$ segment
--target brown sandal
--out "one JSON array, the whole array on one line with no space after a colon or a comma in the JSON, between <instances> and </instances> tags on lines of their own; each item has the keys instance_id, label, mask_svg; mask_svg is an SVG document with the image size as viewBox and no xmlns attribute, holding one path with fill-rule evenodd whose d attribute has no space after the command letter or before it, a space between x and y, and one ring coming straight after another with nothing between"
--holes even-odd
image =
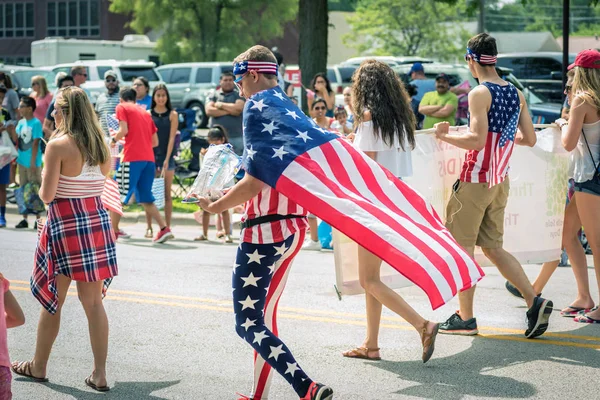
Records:
<instances>
[{"instance_id":1,"label":"brown sandal","mask_svg":"<svg viewBox=\"0 0 600 400\"><path fill-rule=\"evenodd\" d=\"M369 357L369 352L373 352L381 350L378 348L374 348L358 347L353 349L346 351L342 353L344 357L351 358L363 359L372 360L381 360L381 357Z\"/></svg>"},{"instance_id":2,"label":"brown sandal","mask_svg":"<svg viewBox=\"0 0 600 400\"><path fill-rule=\"evenodd\" d=\"M41 378L33 376L31 371L31 367L32 361L26 361L18 362L12 362L11 367L12 370L15 374L32 379L35 382L48 382L48 378L45 377Z\"/></svg>"},{"instance_id":3,"label":"brown sandal","mask_svg":"<svg viewBox=\"0 0 600 400\"><path fill-rule=\"evenodd\" d=\"M425 321L424 325L422 329L422 340L423 350L422 357L423 363L426 363L431 357L434 351L435 347L435 342L437 335L439 331L440 324L435 324L434 328L432 333L427 333L427 328L430 321Z\"/></svg>"}]
</instances>

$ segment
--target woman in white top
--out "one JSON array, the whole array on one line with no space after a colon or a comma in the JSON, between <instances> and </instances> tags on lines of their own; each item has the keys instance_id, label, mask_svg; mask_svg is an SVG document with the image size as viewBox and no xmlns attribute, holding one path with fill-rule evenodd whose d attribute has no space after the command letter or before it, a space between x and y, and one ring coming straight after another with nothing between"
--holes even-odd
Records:
<instances>
[{"instance_id":1,"label":"woman in white top","mask_svg":"<svg viewBox=\"0 0 600 400\"><path fill-rule=\"evenodd\" d=\"M572 89L575 94L571 106L569 121L560 124L562 132L562 143L565 149L570 152L570 174L574 181L575 193L566 209L563 230L563 244L570 260L577 284L578 292L576 299L569 308L580 309L581 313L574 318L575 322L590 323L600 323L600 310L595 307L590 292L586 257L577 235L583 224L593 255L597 282L600 289L600 177L598 169L600 162L600 53L594 50L587 50L578 54L574 64L569 68L574 68L575 72Z\"/></svg>"},{"instance_id":2,"label":"woman in white top","mask_svg":"<svg viewBox=\"0 0 600 400\"><path fill-rule=\"evenodd\" d=\"M407 176L412 174L410 151L415 145L414 129L415 119L407 94L398 76L387 64L373 60L366 60L353 74L353 90L352 95L355 117L356 134L354 140L354 146L399 177ZM433 352L439 324L427 321L420 315L397 293L380 281L380 269L382 260L359 245L358 257L360 285L364 288L366 297L367 334L362 346L343 353L344 357L380 360L378 341L379 328L383 304L411 324L419 332L423 346L423 362L428 361Z\"/></svg>"}]
</instances>

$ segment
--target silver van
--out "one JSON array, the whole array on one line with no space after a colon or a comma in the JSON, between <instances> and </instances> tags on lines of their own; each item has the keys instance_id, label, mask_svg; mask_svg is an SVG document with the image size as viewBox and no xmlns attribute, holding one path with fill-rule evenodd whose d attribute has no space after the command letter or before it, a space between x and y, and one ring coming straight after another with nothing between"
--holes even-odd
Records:
<instances>
[{"instance_id":1,"label":"silver van","mask_svg":"<svg viewBox=\"0 0 600 400\"><path fill-rule=\"evenodd\" d=\"M233 67L231 62L193 62L189 63L183 63L169 64L158 67L157 70L168 87L173 107L194 109L196 116L196 126L201 127L205 127L208 122L208 118L205 112L205 103L207 95L213 90L218 89L221 73L228 71L232 71Z\"/></svg>"}]
</instances>

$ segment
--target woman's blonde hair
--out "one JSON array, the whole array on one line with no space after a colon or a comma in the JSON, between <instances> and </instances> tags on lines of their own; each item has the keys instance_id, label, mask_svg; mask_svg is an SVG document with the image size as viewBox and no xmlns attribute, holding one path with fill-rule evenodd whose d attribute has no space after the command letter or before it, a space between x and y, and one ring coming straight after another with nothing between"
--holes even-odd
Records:
<instances>
[{"instance_id":1,"label":"woman's blonde hair","mask_svg":"<svg viewBox=\"0 0 600 400\"><path fill-rule=\"evenodd\" d=\"M585 68L576 66L572 86L572 90L575 95L590 104L595 106L600 114L600 69L592 68Z\"/></svg>"},{"instance_id":2,"label":"woman's blonde hair","mask_svg":"<svg viewBox=\"0 0 600 400\"><path fill-rule=\"evenodd\" d=\"M55 108L57 112L62 112L63 122L57 129L54 135L68 135L73 138L79 149L83 157L85 162L92 166L103 164L110 159L110 155L109 150L104 138L104 134L101 128L93 108L85 92L81 89L77 87L68 87L60 90L55 103Z\"/></svg>"},{"instance_id":3,"label":"woman's blonde hair","mask_svg":"<svg viewBox=\"0 0 600 400\"><path fill-rule=\"evenodd\" d=\"M46 80L43 76L39 75L37 75L32 77L32 84L36 82L39 86L39 88L36 92L38 98L44 98L49 92Z\"/></svg>"}]
</instances>

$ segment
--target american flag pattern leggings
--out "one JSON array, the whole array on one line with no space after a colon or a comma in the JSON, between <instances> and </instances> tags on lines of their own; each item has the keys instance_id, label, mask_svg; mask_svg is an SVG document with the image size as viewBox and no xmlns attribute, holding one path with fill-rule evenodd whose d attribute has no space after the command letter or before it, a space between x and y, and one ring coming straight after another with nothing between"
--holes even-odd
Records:
<instances>
[{"instance_id":1,"label":"american flag pattern leggings","mask_svg":"<svg viewBox=\"0 0 600 400\"><path fill-rule=\"evenodd\" d=\"M256 400L267 400L273 368L291 385L300 397L304 396L312 382L296 362L290 350L278 337L276 314L279 300L285 286L291 265L304 240L306 230L300 230L282 242L271 244L257 244L242 242L238 250L232 278L233 299L237 333L254 348L254 382L252 398Z\"/></svg>"}]
</instances>

